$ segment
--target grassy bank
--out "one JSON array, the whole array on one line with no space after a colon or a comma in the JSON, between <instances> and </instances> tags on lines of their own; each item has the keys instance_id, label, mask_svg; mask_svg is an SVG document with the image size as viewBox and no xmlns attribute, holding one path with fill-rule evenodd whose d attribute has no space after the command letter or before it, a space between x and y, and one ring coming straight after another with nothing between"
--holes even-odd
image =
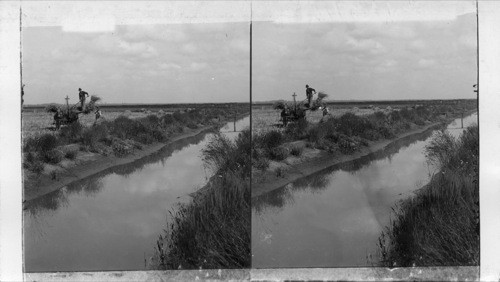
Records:
<instances>
[{"instance_id":1,"label":"grassy bank","mask_svg":"<svg viewBox=\"0 0 500 282\"><path fill-rule=\"evenodd\" d=\"M473 104L455 108L451 106L420 106L388 111L377 111L369 115L356 115L349 112L337 117L332 117L317 123L311 123L306 120L300 120L287 126L283 129L271 129L254 131L253 167L258 170L267 170L270 161L280 162L291 156L300 156L305 147L327 151L334 155L350 155L364 147L369 146L371 142L386 139L391 139L400 134L435 122L444 121L449 117L458 115L473 108ZM297 145L297 140L305 141ZM277 175L283 172L276 171Z\"/></svg>"},{"instance_id":2,"label":"grassy bank","mask_svg":"<svg viewBox=\"0 0 500 282\"><path fill-rule=\"evenodd\" d=\"M382 266L418 266L479 265L479 206L478 173L479 138L477 125L468 128L457 140L444 131L438 134L426 148L426 154L429 161L439 168L439 172L433 176L429 184L419 190L414 197L404 200L394 209L395 216L387 230L383 232L379 239Z\"/></svg>"},{"instance_id":3,"label":"grassy bank","mask_svg":"<svg viewBox=\"0 0 500 282\"><path fill-rule=\"evenodd\" d=\"M113 120L103 120L92 126L84 126L77 122L62 128L58 132L42 134L23 139L23 166L27 171L37 174L42 173L46 164L56 165L65 159L74 160L82 152L90 152L105 155L114 155L120 157L126 156L135 150L141 149L145 146L157 142L166 142L173 136L190 129L195 129L206 126L214 126L234 115L234 111L230 112L222 109L196 109L182 112L178 110L172 114L156 113L142 118L132 119L125 116L119 116ZM247 108L237 108L238 114L245 112Z\"/></svg>"},{"instance_id":4,"label":"grassy bank","mask_svg":"<svg viewBox=\"0 0 500 282\"><path fill-rule=\"evenodd\" d=\"M152 268L159 269L225 268L249 268L251 263L250 242L250 153L251 143L249 131L243 131L234 142L221 135L216 135L203 151L202 157L206 165L215 173L203 191L195 195L191 202L179 206L171 215L167 228L157 241L156 253L152 262Z\"/></svg>"}]
</instances>

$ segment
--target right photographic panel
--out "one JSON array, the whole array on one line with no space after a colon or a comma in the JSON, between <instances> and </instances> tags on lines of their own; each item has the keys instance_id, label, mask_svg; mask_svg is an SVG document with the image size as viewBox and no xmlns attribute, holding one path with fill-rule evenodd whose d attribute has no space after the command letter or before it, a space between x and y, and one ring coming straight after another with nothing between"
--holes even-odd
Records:
<instances>
[{"instance_id":1,"label":"right photographic panel","mask_svg":"<svg viewBox=\"0 0 500 282\"><path fill-rule=\"evenodd\" d=\"M291 2L255 1L252 10L252 147L252 268L463 266L479 265L479 170L477 9L474 1L444 2L417 1L397 2Z\"/></svg>"}]
</instances>

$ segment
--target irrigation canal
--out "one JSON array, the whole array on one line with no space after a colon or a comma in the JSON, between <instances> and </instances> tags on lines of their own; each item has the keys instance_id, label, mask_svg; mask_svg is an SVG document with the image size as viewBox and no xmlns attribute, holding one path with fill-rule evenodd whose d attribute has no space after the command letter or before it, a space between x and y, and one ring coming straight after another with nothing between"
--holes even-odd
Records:
<instances>
[{"instance_id":1,"label":"irrigation canal","mask_svg":"<svg viewBox=\"0 0 500 282\"><path fill-rule=\"evenodd\" d=\"M355 161L328 169L298 180L284 187L252 199L252 268L304 267L346 267L369 266L377 264L377 243L381 232L390 222L391 209L399 200L409 197L413 191L425 185L429 180L429 175L436 169L428 166L424 153L424 147L428 144L435 131L428 131L412 138L399 141L385 150ZM461 126L461 119L457 119L447 126L447 130L454 136L459 136L463 130ZM464 128L477 122L477 113L463 119Z\"/></svg>"},{"instance_id":2,"label":"irrigation canal","mask_svg":"<svg viewBox=\"0 0 500 282\"><path fill-rule=\"evenodd\" d=\"M23 213L24 223L24 248L25 272L66 271L135 270L145 270L148 259L152 254L158 237L165 227L168 211L174 209L178 203L189 201L188 194L204 186L211 175L203 166L201 158L201 151L214 134L204 133L171 144L154 154L131 164L113 168L99 174L73 183L61 189L26 203ZM249 126L250 118L246 117L235 122L229 122L219 130L230 138L235 138L242 129Z\"/></svg>"}]
</instances>

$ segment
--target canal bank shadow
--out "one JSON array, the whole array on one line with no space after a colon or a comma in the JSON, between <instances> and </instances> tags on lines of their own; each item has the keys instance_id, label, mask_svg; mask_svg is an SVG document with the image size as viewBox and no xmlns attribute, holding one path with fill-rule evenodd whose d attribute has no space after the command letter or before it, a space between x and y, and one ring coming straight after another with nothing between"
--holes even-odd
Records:
<instances>
[{"instance_id":1,"label":"canal bank shadow","mask_svg":"<svg viewBox=\"0 0 500 282\"><path fill-rule=\"evenodd\" d=\"M28 213L31 217L36 218L39 213L43 211L55 211L62 207L65 207L69 205L68 197L72 194L82 194L88 197L94 197L103 190L102 178L110 174L114 174L125 177L133 173L140 171L147 165L161 162L164 166L167 159L174 153L192 145L198 144L205 139L208 134L216 133L218 129L207 129L194 136L181 139L168 144L158 151L150 155L130 163L116 166L109 168L86 178L73 182L68 185L57 190L37 198L27 201L23 205L23 210Z\"/></svg>"},{"instance_id":2,"label":"canal bank shadow","mask_svg":"<svg viewBox=\"0 0 500 282\"><path fill-rule=\"evenodd\" d=\"M282 209L283 207L294 203L294 192L299 191L308 191L311 193L320 193L328 188L330 183L333 178L329 175L340 170L354 174L361 169L371 164L372 162L385 159L390 159L402 150L417 142L427 140L437 130L445 129L446 125L437 125L417 134L410 135L393 141L383 149L369 154L357 159L337 164L305 177L299 179L282 187L265 194L256 197L252 199L252 209L259 214L269 209ZM365 191L369 196L375 192ZM377 197L368 197L369 200Z\"/></svg>"}]
</instances>

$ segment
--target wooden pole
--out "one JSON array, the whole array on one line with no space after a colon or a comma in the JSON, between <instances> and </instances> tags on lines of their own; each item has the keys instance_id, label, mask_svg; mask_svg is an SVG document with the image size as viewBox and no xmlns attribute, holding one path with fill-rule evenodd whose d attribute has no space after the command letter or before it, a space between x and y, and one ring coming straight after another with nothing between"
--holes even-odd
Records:
<instances>
[{"instance_id":1,"label":"wooden pole","mask_svg":"<svg viewBox=\"0 0 500 282\"><path fill-rule=\"evenodd\" d=\"M234 132L236 132L236 110L234 113L234 122L233 120L234 128Z\"/></svg>"},{"instance_id":2,"label":"wooden pole","mask_svg":"<svg viewBox=\"0 0 500 282\"><path fill-rule=\"evenodd\" d=\"M292 94L294 101L294 111L296 111L296 96L297 96L295 92L294 92L293 96Z\"/></svg>"},{"instance_id":3,"label":"wooden pole","mask_svg":"<svg viewBox=\"0 0 500 282\"><path fill-rule=\"evenodd\" d=\"M65 98L67 105L67 112L69 116L69 102L68 101L69 99L68 94L66 98Z\"/></svg>"},{"instance_id":4,"label":"wooden pole","mask_svg":"<svg viewBox=\"0 0 500 282\"><path fill-rule=\"evenodd\" d=\"M463 119L464 115L462 111L461 122L461 128L463 128Z\"/></svg>"}]
</instances>

